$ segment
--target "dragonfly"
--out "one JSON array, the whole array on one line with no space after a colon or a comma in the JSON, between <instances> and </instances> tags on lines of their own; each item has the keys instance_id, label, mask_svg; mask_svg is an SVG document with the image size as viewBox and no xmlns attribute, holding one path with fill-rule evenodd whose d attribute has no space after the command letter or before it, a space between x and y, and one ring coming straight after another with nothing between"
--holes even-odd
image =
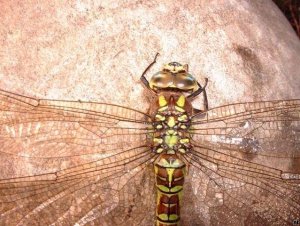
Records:
<instances>
[{"instance_id":1,"label":"dragonfly","mask_svg":"<svg viewBox=\"0 0 300 226\"><path fill-rule=\"evenodd\" d=\"M188 71L188 66L175 62L168 63L148 81L145 76L156 60L158 53L154 60L142 74L141 81L149 91L150 105L148 112L144 112L131 108L108 103L38 99L0 90L0 153L1 157L0 202L0 225L51 225L158 226L247 225L299 225L300 213L300 99L235 103L209 109L206 92L207 79L203 87ZM200 95L204 96L202 109L193 106L192 101ZM22 176L3 177L10 174Z\"/></svg>"}]
</instances>

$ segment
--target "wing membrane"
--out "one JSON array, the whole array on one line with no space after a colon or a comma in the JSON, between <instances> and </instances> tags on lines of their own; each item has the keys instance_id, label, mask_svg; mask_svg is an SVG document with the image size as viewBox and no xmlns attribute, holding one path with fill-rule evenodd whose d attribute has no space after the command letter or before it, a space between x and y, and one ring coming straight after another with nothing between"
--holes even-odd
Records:
<instances>
[{"instance_id":1,"label":"wing membrane","mask_svg":"<svg viewBox=\"0 0 300 226\"><path fill-rule=\"evenodd\" d=\"M115 153L124 149L136 146L144 142L145 144L146 135L149 128L149 116L140 112L127 108L109 104L101 103L90 103L65 101L38 100L2 91L0 91L0 137L1 153L9 155L3 158L11 158L10 154L15 156L45 159L42 161L48 161L52 157L60 157L62 161L64 157L72 157L75 159L84 155L105 155Z\"/></svg>"},{"instance_id":2,"label":"wing membrane","mask_svg":"<svg viewBox=\"0 0 300 226\"><path fill-rule=\"evenodd\" d=\"M196 169L193 169L197 174L199 170L204 174L203 176L208 178L206 191L215 192L211 197L213 204L211 204L211 216L215 221L219 221L218 224L222 223L224 226L226 220L237 218L238 226L243 222L250 224L247 220L252 215L257 216L251 222L252 224L259 221L259 218L266 220L264 225L291 225L294 220L299 218L300 202L299 191L300 193L300 180L287 180L282 177L282 171L262 165L246 161L244 159L238 158L215 151L217 150L206 149L202 147L196 147L191 157L190 164ZM220 212L232 212L232 216L220 219ZM206 192L205 196L210 196ZM206 201L205 206L210 201Z\"/></svg>"},{"instance_id":3,"label":"wing membrane","mask_svg":"<svg viewBox=\"0 0 300 226\"><path fill-rule=\"evenodd\" d=\"M144 216L154 202L143 202L152 196L143 197L142 193L147 192L153 194L153 172L151 174L148 164L152 163L154 157L146 144L147 133L150 129L148 115L132 109L115 105L103 103L40 100L18 95L0 90L0 142L2 178L0 182L0 209L1 217L0 224L13 225L62 225L75 224L82 225L90 223L101 225L141 225L145 220ZM16 177L11 179L4 179L12 175ZM147 178L152 184L144 183Z\"/></svg>"},{"instance_id":4,"label":"wing membrane","mask_svg":"<svg viewBox=\"0 0 300 226\"><path fill-rule=\"evenodd\" d=\"M288 101L276 101L234 104L213 109L205 113L194 115L191 134L194 149L187 159L192 166L195 175L200 174L207 178L207 190L214 191L214 195L211 196L211 216L215 220L215 224L232 225L232 221L236 220L236 226L242 223L249 224L260 222L264 225L291 225L294 220L299 219L300 207L300 174L299 161L300 151L299 147L300 135L300 100L290 100ZM205 194L206 198L210 194Z\"/></svg>"},{"instance_id":5,"label":"wing membrane","mask_svg":"<svg viewBox=\"0 0 300 226\"><path fill-rule=\"evenodd\" d=\"M134 191L139 188L145 174L150 175L148 171L147 164L152 162L153 154L149 153L148 148L143 147L139 147L113 156L89 163L70 168L53 173L44 175L2 180L0 181L1 219L2 224L19 225L30 225L43 223L46 225L55 224L67 224L79 222L83 223L97 221L100 216L102 223L106 222L109 225L123 225L124 221L121 222L122 214L127 214L128 208L133 208L129 205L139 205L132 200L135 198L142 199L142 195ZM143 207L131 212L130 220L141 220L140 212L145 211ZM87 218L91 211L96 211L92 218ZM107 208L111 211L105 212ZM17 213L23 213L18 216Z\"/></svg>"},{"instance_id":6,"label":"wing membrane","mask_svg":"<svg viewBox=\"0 0 300 226\"><path fill-rule=\"evenodd\" d=\"M192 134L194 134L193 139L214 148L226 148L232 151L245 152L250 156L252 154L258 154L278 157L299 156L300 152L300 100L289 100L285 101L271 101L234 104L213 109L206 113L194 115Z\"/></svg>"}]
</instances>

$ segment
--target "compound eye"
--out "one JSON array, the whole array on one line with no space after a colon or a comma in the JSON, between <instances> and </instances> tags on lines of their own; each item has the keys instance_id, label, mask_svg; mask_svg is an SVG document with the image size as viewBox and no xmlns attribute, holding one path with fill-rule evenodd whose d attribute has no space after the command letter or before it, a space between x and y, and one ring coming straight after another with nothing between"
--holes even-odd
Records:
<instances>
[{"instance_id":1,"label":"compound eye","mask_svg":"<svg viewBox=\"0 0 300 226\"><path fill-rule=\"evenodd\" d=\"M153 83L158 84L156 85L160 85L163 84L164 80L164 77L156 77L153 79Z\"/></svg>"},{"instance_id":2,"label":"compound eye","mask_svg":"<svg viewBox=\"0 0 300 226\"><path fill-rule=\"evenodd\" d=\"M186 79L178 79L177 83L177 87L180 88L184 88L189 89L189 88L194 86L194 81L188 78L184 78Z\"/></svg>"}]
</instances>

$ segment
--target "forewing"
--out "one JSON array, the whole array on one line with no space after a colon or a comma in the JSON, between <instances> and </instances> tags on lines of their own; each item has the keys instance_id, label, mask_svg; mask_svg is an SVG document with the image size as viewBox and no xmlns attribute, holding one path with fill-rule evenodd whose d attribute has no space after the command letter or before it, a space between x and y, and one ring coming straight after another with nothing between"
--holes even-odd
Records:
<instances>
[{"instance_id":1,"label":"forewing","mask_svg":"<svg viewBox=\"0 0 300 226\"><path fill-rule=\"evenodd\" d=\"M280 101L245 103L228 105L213 109L205 113L195 115L192 122L191 136L194 149L186 158L191 163L191 178L202 178L204 186L200 189L194 186L194 192L199 194L199 202L206 206L206 217L203 213L203 219L207 219L209 215L213 224L231 225L254 224L260 221L262 225L290 225L300 217L300 178L299 161L300 151L299 147L300 133L300 100L289 100L287 101Z\"/></svg>"},{"instance_id":2,"label":"forewing","mask_svg":"<svg viewBox=\"0 0 300 226\"><path fill-rule=\"evenodd\" d=\"M142 195L154 186L143 186L147 176L152 178L148 171L154 157L151 153L146 143L147 134L150 129L148 115L129 108L109 104L101 103L43 100L39 100L18 95L4 91L0 91L0 140L2 180L0 182L1 218L2 224L17 225L33 225L42 222L48 225L77 223L82 225L88 222L101 222L101 225L122 225L127 222L141 222L152 203L148 201L144 209L140 206L143 202ZM120 221L121 217L126 217L127 221ZM14 176L15 178L5 179Z\"/></svg>"}]
</instances>

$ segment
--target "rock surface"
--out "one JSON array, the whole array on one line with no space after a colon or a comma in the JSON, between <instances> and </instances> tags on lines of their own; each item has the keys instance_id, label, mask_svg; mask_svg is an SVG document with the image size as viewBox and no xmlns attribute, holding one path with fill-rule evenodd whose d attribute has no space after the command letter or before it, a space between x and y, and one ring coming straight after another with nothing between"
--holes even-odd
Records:
<instances>
[{"instance_id":1,"label":"rock surface","mask_svg":"<svg viewBox=\"0 0 300 226\"><path fill-rule=\"evenodd\" d=\"M288 22L271 0L236 0L224 1L210 0L192 1L188 0L178 1L167 0L135 1L51 1L2 1L0 16L0 88L17 93L33 97L41 98L94 101L114 103L146 111L148 104L145 90L139 81L141 74L152 60L156 52L160 53L157 63L151 70L147 77L160 69L162 64L172 61L176 61L189 64L190 71L202 84L206 76L210 80L207 89L210 106L214 107L223 104L249 101L300 98L300 42ZM202 223L192 225L206 225L209 221L208 209L203 209ZM194 216L191 221L195 222L198 216Z\"/></svg>"},{"instance_id":2,"label":"rock surface","mask_svg":"<svg viewBox=\"0 0 300 226\"><path fill-rule=\"evenodd\" d=\"M0 88L32 96L61 99L107 101L132 106L136 104L136 98L141 98L141 103L145 103L143 89L139 81L140 74L152 60L157 51L161 54L155 66L148 76L160 69L162 64L172 61L177 61L189 64L191 73L202 82L205 76L209 79L208 94L211 106L241 101L293 98L300 97L300 75L300 43L288 22L274 4L270 1L216 1L187 1L175 2L170 0L162 2L156 1L116 1L112 3L108 1L70 1L66 3L61 1L25 2L1 2L1 23ZM140 104L136 107L144 108L148 105Z\"/></svg>"}]
</instances>

